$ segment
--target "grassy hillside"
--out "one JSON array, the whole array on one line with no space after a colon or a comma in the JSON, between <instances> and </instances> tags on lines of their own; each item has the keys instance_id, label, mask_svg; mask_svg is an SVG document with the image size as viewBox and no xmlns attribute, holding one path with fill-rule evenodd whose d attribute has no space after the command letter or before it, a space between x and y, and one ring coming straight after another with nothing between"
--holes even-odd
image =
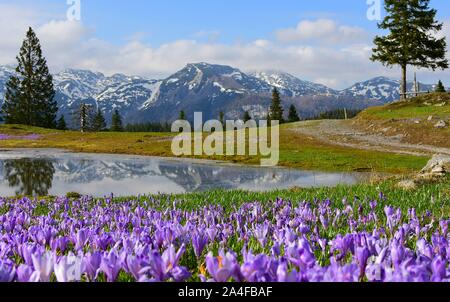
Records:
<instances>
[{"instance_id":1,"label":"grassy hillside","mask_svg":"<svg viewBox=\"0 0 450 302\"><path fill-rule=\"evenodd\" d=\"M371 108L363 112L356 118L354 123L363 130L391 136L397 136L401 137L403 141L416 144L425 144L442 147L450 147L450 93L433 93L420 96L407 101L397 102L386 106ZM435 127L440 121L444 121L448 126L441 128Z\"/></svg>"},{"instance_id":2,"label":"grassy hillside","mask_svg":"<svg viewBox=\"0 0 450 302\"><path fill-rule=\"evenodd\" d=\"M280 157L280 166L311 170L334 171L369 171L399 173L407 173L419 170L426 164L427 158L363 150L358 150L326 144L306 135L290 130L287 124L281 128ZM87 133L83 134L75 131L59 131L15 125L0 125L0 134L14 136L8 139L0 140L0 148L60 148L78 152L120 154L172 157L171 148L171 140L175 134L167 133ZM228 157L215 156L217 157L199 157L204 159L221 160L244 164L259 165L260 157L242 157L238 156ZM31 134L37 134L41 137L31 140L22 137Z\"/></svg>"}]
</instances>

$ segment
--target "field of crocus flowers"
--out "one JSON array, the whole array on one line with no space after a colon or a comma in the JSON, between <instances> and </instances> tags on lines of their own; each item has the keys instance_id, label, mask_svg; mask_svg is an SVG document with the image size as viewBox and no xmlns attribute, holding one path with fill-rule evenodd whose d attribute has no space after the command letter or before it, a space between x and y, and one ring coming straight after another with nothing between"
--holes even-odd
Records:
<instances>
[{"instance_id":1,"label":"field of crocus flowers","mask_svg":"<svg viewBox=\"0 0 450 302\"><path fill-rule=\"evenodd\" d=\"M89 197L73 198L0 198L0 282L63 282L72 281L95 282L162 282L167 281L262 282L397 282L450 281L449 180L438 184L425 185L415 191L409 192L392 188L390 184L285 191L266 193L232 192L211 192L174 196L142 196L131 198L108 197L99 199Z\"/></svg>"}]
</instances>

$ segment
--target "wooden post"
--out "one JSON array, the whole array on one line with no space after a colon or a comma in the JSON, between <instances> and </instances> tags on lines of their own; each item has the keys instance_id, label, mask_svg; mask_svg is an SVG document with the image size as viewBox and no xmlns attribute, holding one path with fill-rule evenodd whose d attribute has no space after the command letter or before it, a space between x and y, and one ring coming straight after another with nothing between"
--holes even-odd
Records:
<instances>
[{"instance_id":1,"label":"wooden post","mask_svg":"<svg viewBox=\"0 0 450 302\"><path fill-rule=\"evenodd\" d=\"M414 76L414 91L416 98L419 94L418 87L417 76L415 71Z\"/></svg>"}]
</instances>

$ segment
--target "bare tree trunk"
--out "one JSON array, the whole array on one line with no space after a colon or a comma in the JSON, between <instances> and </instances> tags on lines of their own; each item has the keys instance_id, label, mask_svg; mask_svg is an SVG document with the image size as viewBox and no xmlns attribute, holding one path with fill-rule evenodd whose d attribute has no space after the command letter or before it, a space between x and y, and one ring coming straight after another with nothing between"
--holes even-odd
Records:
<instances>
[{"instance_id":1,"label":"bare tree trunk","mask_svg":"<svg viewBox=\"0 0 450 302\"><path fill-rule=\"evenodd\" d=\"M402 75L401 92L401 99L404 100L407 98L407 93L406 95L407 89L407 67L408 66L404 65L402 67Z\"/></svg>"}]
</instances>

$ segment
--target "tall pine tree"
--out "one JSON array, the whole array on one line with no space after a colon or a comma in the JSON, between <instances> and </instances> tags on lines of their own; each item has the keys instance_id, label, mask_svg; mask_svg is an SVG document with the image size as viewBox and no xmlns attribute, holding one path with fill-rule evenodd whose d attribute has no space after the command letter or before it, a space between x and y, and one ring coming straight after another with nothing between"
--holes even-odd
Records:
<instances>
[{"instance_id":1,"label":"tall pine tree","mask_svg":"<svg viewBox=\"0 0 450 302\"><path fill-rule=\"evenodd\" d=\"M67 125L65 120L64 115L60 115L62 116L58 119L56 129L61 130L67 130Z\"/></svg>"},{"instance_id":2,"label":"tall pine tree","mask_svg":"<svg viewBox=\"0 0 450 302\"><path fill-rule=\"evenodd\" d=\"M4 103L2 107L2 111L6 123L11 124L21 124L49 128L56 128L57 104L54 98L55 94L52 77L47 66L47 62L43 56L39 40L33 30L29 28L20 50L19 54L17 57L18 65L15 70L15 74L11 76L6 85L6 90Z\"/></svg>"},{"instance_id":3,"label":"tall pine tree","mask_svg":"<svg viewBox=\"0 0 450 302\"><path fill-rule=\"evenodd\" d=\"M123 130L123 128L122 119L118 110L116 109L113 114L112 118L112 122L111 131L116 132L122 132Z\"/></svg>"},{"instance_id":4,"label":"tall pine tree","mask_svg":"<svg viewBox=\"0 0 450 302\"><path fill-rule=\"evenodd\" d=\"M92 123L92 127L94 131L99 132L104 131L106 128L106 122L102 112L100 108L98 108L97 112L93 119Z\"/></svg>"},{"instance_id":5,"label":"tall pine tree","mask_svg":"<svg viewBox=\"0 0 450 302\"><path fill-rule=\"evenodd\" d=\"M225 115L223 111L220 111L219 116L219 120L223 127L225 127Z\"/></svg>"},{"instance_id":6,"label":"tall pine tree","mask_svg":"<svg viewBox=\"0 0 450 302\"><path fill-rule=\"evenodd\" d=\"M378 61L389 67L397 65L401 67L402 71L402 88L401 90L402 98L406 98L407 84L407 67L410 65L422 68L430 68L434 70L439 68L444 69L448 68L448 61L446 58L446 43L445 38L437 38L435 34L441 30L443 25L436 20L437 10L429 8L430 0L385 0L385 8L387 15L383 21L378 24L379 28L390 32L385 36L377 36L374 41L375 45L371 59L374 61Z\"/></svg>"},{"instance_id":7,"label":"tall pine tree","mask_svg":"<svg viewBox=\"0 0 450 302\"><path fill-rule=\"evenodd\" d=\"M83 133L89 130L90 130L91 126L92 106L87 104L83 102L84 103L81 103L79 108L75 115L78 120L77 121L77 125L78 123L80 127L80 131Z\"/></svg>"},{"instance_id":8,"label":"tall pine tree","mask_svg":"<svg viewBox=\"0 0 450 302\"><path fill-rule=\"evenodd\" d=\"M247 110L244 114L243 119L244 123L248 122L248 121L252 120L252 118L249 112Z\"/></svg>"},{"instance_id":9,"label":"tall pine tree","mask_svg":"<svg viewBox=\"0 0 450 302\"><path fill-rule=\"evenodd\" d=\"M272 94L272 103L270 109L269 120L272 121L279 121L280 124L284 122L283 114L284 112L283 107L282 109L281 98L279 92L276 88L274 88Z\"/></svg>"},{"instance_id":10,"label":"tall pine tree","mask_svg":"<svg viewBox=\"0 0 450 302\"><path fill-rule=\"evenodd\" d=\"M441 80L440 79L436 87L435 91L441 93L445 93L446 91L446 90Z\"/></svg>"},{"instance_id":11,"label":"tall pine tree","mask_svg":"<svg viewBox=\"0 0 450 302\"><path fill-rule=\"evenodd\" d=\"M296 108L294 104L293 104L290 106L288 118L288 122L291 123L300 121L300 117L299 116Z\"/></svg>"}]
</instances>

